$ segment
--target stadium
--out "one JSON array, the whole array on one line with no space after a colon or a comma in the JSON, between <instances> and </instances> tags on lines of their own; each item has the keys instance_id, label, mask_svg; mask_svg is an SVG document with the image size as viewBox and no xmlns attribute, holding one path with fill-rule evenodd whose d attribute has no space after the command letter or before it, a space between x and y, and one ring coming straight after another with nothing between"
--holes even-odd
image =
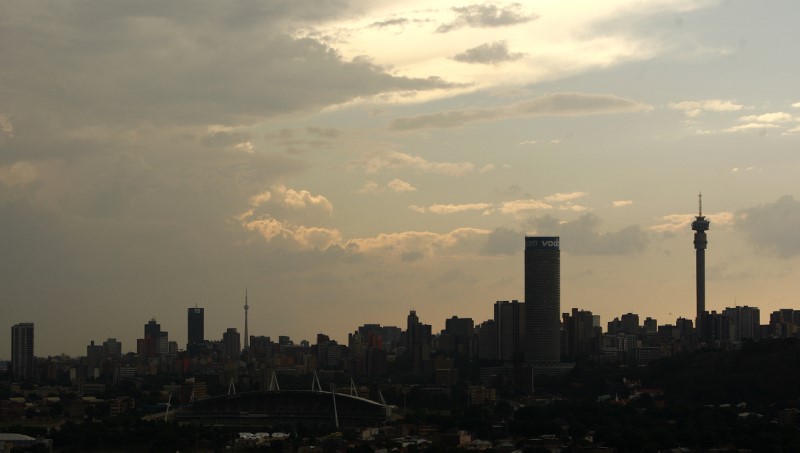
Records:
<instances>
[{"instance_id":1,"label":"stadium","mask_svg":"<svg viewBox=\"0 0 800 453\"><path fill-rule=\"evenodd\" d=\"M363 398L335 392L293 390L248 392L214 397L196 401L185 407L174 411L174 418L179 421L221 426L262 426L277 425L330 426L338 428L372 426L385 422L391 415L390 406Z\"/></svg>"}]
</instances>

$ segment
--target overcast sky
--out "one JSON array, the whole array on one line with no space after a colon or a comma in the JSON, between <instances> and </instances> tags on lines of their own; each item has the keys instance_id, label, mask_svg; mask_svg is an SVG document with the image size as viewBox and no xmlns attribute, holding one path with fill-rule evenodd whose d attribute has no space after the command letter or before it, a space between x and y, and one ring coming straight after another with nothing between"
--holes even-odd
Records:
<instances>
[{"instance_id":1,"label":"overcast sky","mask_svg":"<svg viewBox=\"0 0 800 453\"><path fill-rule=\"evenodd\" d=\"M151 317L184 349L187 307L205 306L206 338L218 340L228 326L243 330L244 294L249 291L250 334L313 340L320 331L340 341L365 322L403 326L411 308L438 332L450 316L489 320L495 300L523 299L523 235L561 235L561 310L578 307L600 315L603 324L628 311L672 324L678 316L694 318L694 254L690 224L703 192L703 212L711 219L707 256L707 309L741 305L760 306L762 324L773 309L800 308L800 176L799 4L794 1L587 1L485 2L338 0L233 1L33 1L2 1L0 11L0 333L0 359L10 357L10 326L20 322L35 322L37 355L84 354L86 344L115 336L129 352Z\"/></svg>"}]
</instances>

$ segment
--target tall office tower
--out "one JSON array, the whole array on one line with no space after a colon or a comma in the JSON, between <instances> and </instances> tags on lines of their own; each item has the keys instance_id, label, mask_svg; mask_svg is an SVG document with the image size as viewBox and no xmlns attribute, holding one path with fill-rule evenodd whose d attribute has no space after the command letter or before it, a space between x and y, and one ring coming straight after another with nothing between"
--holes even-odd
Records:
<instances>
[{"instance_id":1,"label":"tall office tower","mask_svg":"<svg viewBox=\"0 0 800 453\"><path fill-rule=\"evenodd\" d=\"M521 358L524 353L525 321L525 304L516 300L510 301L497 301L494 306L494 319L497 331L498 339L497 338L498 359L505 361L514 361Z\"/></svg>"},{"instance_id":2,"label":"tall office tower","mask_svg":"<svg viewBox=\"0 0 800 453\"><path fill-rule=\"evenodd\" d=\"M191 308L188 308L187 318L188 326L187 332L188 332L187 350L192 349L192 345L196 345L205 341L204 334L204 308L198 307Z\"/></svg>"},{"instance_id":3,"label":"tall office tower","mask_svg":"<svg viewBox=\"0 0 800 453\"><path fill-rule=\"evenodd\" d=\"M248 340L249 342L248 325L248 312L249 308L247 294L247 290L246 288L245 298L245 302L244 309L245 313L244 336L244 348L245 350L249 349L249 345Z\"/></svg>"},{"instance_id":4,"label":"tall office tower","mask_svg":"<svg viewBox=\"0 0 800 453\"><path fill-rule=\"evenodd\" d=\"M577 356L586 355L595 352L599 349L599 339L601 332L594 327L594 316L591 311L578 310L577 308L572 308L571 313L564 313L562 316L563 324L566 336L566 356L573 359Z\"/></svg>"},{"instance_id":5,"label":"tall office tower","mask_svg":"<svg viewBox=\"0 0 800 453\"><path fill-rule=\"evenodd\" d=\"M497 327L494 320L487 320L479 325L478 330L478 357L481 359L496 360L498 356L498 344Z\"/></svg>"},{"instance_id":6,"label":"tall office tower","mask_svg":"<svg viewBox=\"0 0 800 453\"><path fill-rule=\"evenodd\" d=\"M148 323L144 325L144 338L137 340L137 353L144 357L156 357L156 356L169 353L168 331L161 331L161 327L153 317Z\"/></svg>"},{"instance_id":7,"label":"tall office tower","mask_svg":"<svg viewBox=\"0 0 800 453\"><path fill-rule=\"evenodd\" d=\"M760 335L760 311L757 307L741 306L737 306L732 308L726 308L722 313L729 318L730 326L730 340L735 343L739 343L743 340L750 339L758 339Z\"/></svg>"},{"instance_id":8,"label":"tall office tower","mask_svg":"<svg viewBox=\"0 0 800 453\"><path fill-rule=\"evenodd\" d=\"M702 320L705 309L705 250L707 247L706 231L709 229L710 223L702 214L702 194L699 194L699 213L695 220L690 225L695 232L694 237L694 247L696 251L696 332L702 332Z\"/></svg>"},{"instance_id":9,"label":"tall office tower","mask_svg":"<svg viewBox=\"0 0 800 453\"><path fill-rule=\"evenodd\" d=\"M12 326L11 335L11 358L12 374L15 379L29 379L33 377L34 339L34 323L20 323Z\"/></svg>"},{"instance_id":10,"label":"tall office tower","mask_svg":"<svg viewBox=\"0 0 800 453\"><path fill-rule=\"evenodd\" d=\"M241 342L240 335L236 328L228 328L224 334L222 340L225 358L233 360L234 359L238 359L241 353Z\"/></svg>"},{"instance_id":11,"label":"tall office tower","mask_svg":"<svg viewBox=\"0 0 800 453\"><path fill-rule=\"evenodd\" d=\"M526 340L525 357L527 362L535 364L553 364L560 363L560 258L559 237L525 237L525 268L524 272L525 284L525 336Z\"/></svg>"},{"instance_id":12,"label":"tall office tower","mask_svg":"<svg viewBox=\"0 0 800 453\"><path fill-rule=\"evenodd\" d=\"M406 342L407 350L410 354L414 374L418 374L422 372L424 363L430 359L431 331L431 326L420 322L415 310L411 310L407 318Z\"/></svg>"}]
</instances>

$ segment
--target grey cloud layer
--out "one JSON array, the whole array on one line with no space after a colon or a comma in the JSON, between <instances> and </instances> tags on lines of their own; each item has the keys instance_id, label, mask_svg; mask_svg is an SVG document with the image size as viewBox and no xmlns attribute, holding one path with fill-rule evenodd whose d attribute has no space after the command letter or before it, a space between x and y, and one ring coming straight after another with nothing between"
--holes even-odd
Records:
<instances>
[{"instance_id":1,"label":"grey cloud layer","mask_svg":"<svg viewBox=\"0 0 800 453\"><path fill-rule=\"evenodd\" d=\"M216 2L192 3L191 8L174 8L156 3L134 6L124 3L77 2L51 5L36 12L34 3L2 5L0 13L5 19L0 30L0 56L4 69L0 74L0 100L6 113L20 117L57 118L56 122L63 125L108 124L145 121L157 124L191 123L240 124L279 114L344 102L354 98L392 91L412 91L448 87L447 83L437 78L414 78L394 76L363 58L345 60L334 50L312 39L296 39L282 32L281 22L300 12L308 14L309 4L293 6L283 2L271 7L256 3L234 3L222 9ZM332 14L342 9L332 2L320 6Z\"/></svg>"},{"instance_id":2,"label":"grey cloud layer","mask_svg":"<svg viewBox=\"0 0 800 453\"><path fill-rule=\"evenodd\" d=\"M736 228L744 233L751 244L760 251L786 258L800 255L800 207L800 201L795 200L792 196L786 195L772 203L768 203L742 210L737 213L739 217L736 223Z\"/></svg>"},{"instance_id":3,"label":"grey cloud layer","mask_svg":"<svg viewBox=\"0 0 800 453\"><path fill-rule=\"evenodd\" d=\"M588 94L578 93L554 93L511 105L489 108L452 110L447 112L396 119L391 122L390 127L395 130L408 130L428 128L442 128L457 127L469 123L479 121L489 121L515 117L535 116L571 116L610 113L615 113L649 111L653 107L636 101L611 95Z\"/></svg>"},{"instance_id":4,"label":"grey cloud layer","mask_svg":"<svg viewBox=\"0 0 800 453\"><path fill-rule=\"evenodd\" d=\"M600 231L601 219L592 213L587 213L574 220L565 222L551 216L542 216L529 219L526 223L538 235L561 236L561 250L576 255L627 255L643 252L648 243L647 235L639 226L630 226L614 232L606 232ZM522 252L522 238L527 232L502 227L494 230L487 236L487 240L483 249L483 253L489 255L513 255Z\"/></svg>"}]
</instances>

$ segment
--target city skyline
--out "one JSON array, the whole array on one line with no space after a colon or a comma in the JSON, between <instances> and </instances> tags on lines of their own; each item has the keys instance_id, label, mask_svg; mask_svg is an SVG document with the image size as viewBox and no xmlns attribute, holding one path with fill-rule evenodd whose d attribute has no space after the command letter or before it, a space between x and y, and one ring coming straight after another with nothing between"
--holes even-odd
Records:
<instances>
[{"instance_id":1,"label":"city skyline","mask_svg":"<svg viewBox=\"0 0 800 453\"><path fill-rule=\"evenodd\" d=\"M438 332L449 316L491 319L495 300L524 300L522 236L561 236L561 308L579 307L609 320L621 313L638 312L665 322L695 317L696 293L692 229L698 191L704 194L703 214L713 227L705 257L705 306L708 311L739 305L758 306L763 313L799 306L800 198L795 180L800 170L800 96L795 89L800 64L793 55L799 4L782 0L763 5L738 0L565 2L328 2L195 2L191 11L178 4L116 4L87 0L74 3L12 2L0 5L0 242L0 332L19 322L35 322L37 355L82 353L89 341L116 337L127 351L136 341L141 323L155 317L181 344L187 336L186 307L205 307L205 337L216 338L232 326L243 332L242 289L249 290L248 328L252 334L312 339L321 331L342 342L348 330L369 322L398 326L412 308ZM8 335L0 337L0 358L10 353Z\"/></svg>"}]
</instances>

